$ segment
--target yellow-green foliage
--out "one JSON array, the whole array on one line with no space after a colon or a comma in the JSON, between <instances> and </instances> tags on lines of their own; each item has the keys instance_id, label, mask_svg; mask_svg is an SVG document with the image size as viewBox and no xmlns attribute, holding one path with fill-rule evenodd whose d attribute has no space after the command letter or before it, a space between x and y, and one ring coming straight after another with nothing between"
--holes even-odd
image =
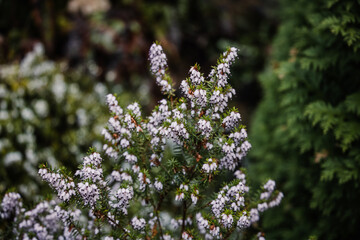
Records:
<instances>
[{"instance_id":1,"label":"yellow-green foliage","mask_svg":"<svg viewBox=\"0 0 360 240\"><path fill-rule=\"evenodd\" d=\"M360 175L360 55L358 51L360 44L360 1L291 1L280 1L282 21L273 45L273 54L268 68L261 76L261 81L264 91L264 98L257 111L251 131L251 137L253 145L252 157L256 163L252 168L255 175L265 177L276 174L278 182L285 195L284 204L279 208L268 213L264 220L264 226L274 239L306 239L311 235L315 235L322 239L350 239L358 236L357 227L360 223L360 209L358 205L360 198L359 183Z\"/></svg>"}]
</instances>

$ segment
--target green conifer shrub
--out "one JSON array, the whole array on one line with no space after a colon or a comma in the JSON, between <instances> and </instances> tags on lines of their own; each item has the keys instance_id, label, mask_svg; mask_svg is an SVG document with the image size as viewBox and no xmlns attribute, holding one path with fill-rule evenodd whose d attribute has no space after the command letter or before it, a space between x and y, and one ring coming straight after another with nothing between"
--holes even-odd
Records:
<instances>
[{"instance_id":1,"label":"green conifer shrub","mask_svg":"<svg viewBox=\"0 0 360 240\"><path fill-rule=\"evenodd\" d=\"M273 52L268 69L259 77L264 91L264 97L255 115L250 137L253 141L254 150L251 155L258 162L250 168L253 175L266 177L270 171L281 185L285 196L283 207L269 211L264 218L264 226L273 230L268 238L279 239L304 239L312 235L316 236L320 239L352 239L360 237L357 228L360 223L360 209L358 205L360 198L359 186L360 172L360 59L359 51L360 41L360 1L280 1L282 22L273 44Z\"/></svg>"}]
</instances>

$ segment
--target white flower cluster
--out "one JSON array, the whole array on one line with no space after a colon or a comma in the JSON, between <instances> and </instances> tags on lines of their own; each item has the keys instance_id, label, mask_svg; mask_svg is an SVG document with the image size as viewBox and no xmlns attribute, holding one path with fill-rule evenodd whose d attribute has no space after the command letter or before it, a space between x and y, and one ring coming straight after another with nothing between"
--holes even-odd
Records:
<instances>
[{"instance_id":1,"label":"white flower cluster","mask_svg":"<svg viewBox=\"0 0 360 240\"><path fill-rule=\"evenodd\" d=\"M196 219L198 226L198 228L201 234L205 234L207 229L209 229L210 225L209 227L209 221L204 218L203 217L201 213L197 213L196 215Z\"/></svg>"},{"instance_id":2,"label":"white flower cluster","mask_svg":"<svg viewBox=\"0 0 360 240\"><path fill-rule=\"evenodd\" d=\"M199 85L204 82L204 78L200 72L199 73L198 66L194 66L192 67L191 67L189 71L190 75L190 81L195 85Z\"/></svg>"},{"instance_id":3,"label":"white flower cluster","mask_svg":"<svg viewBox=\"0 0 360 240\"><path fill-rule=\"evenodd\" d=\"M132 187L127 187L129 188L121 188L115 193L117 194L112 194L110 195L111 199L109 203L111 207L112 207L118 210L124 214L127 215L128 211L127 210L129 206L130 201L133 197L134 196L134 192Z\"/></svg>"},{"instance_id":4,"label":"white flower cluster","mask_svg":"<svg viewBox=\"0 0 360 240\"><path fill-rule=\"evenodd\" d=\"M169 110L168 104L167 100L163 99L162 99L159 103L158 111L154 110L149 118L149 121L147 129L150 131L148 132L153 132L151 131L154 127L155 129L158 127L169 117L170 117L171 113Z\"/></svg>"},{"instance_id":5,"label":"white flower cluster","mask_svg":"<svg viewBox=\"0 0 360 240\"><path fill-rule=\"evenodd\" d=\"M135 103L128 105L127 109L131 111L132 115L133 116L137 117L141 116L141 112L139 104L136 101Z\"/></svg>"},{"instance_id":6,"label":"white flower cluster","mask_svg":"<svg viewBox=\"0 0 360 240\"><path fill-rule=\"evenodd\" d=\"M231 88L228 91L222 92L218 89L214 90L209 100L210 105L211 104L213 112L215 113L214 115L218 116L216 113L218 112L222 113L227 107L228 105L228 101L233 97L231 96L235 95L235 90ZM215 117L218 118L220 117Z\"/></svg>"},{"instance_id":7,"label":"white flower cluster","mask_svg":"<svg viewBox=\"0 0 360 240\"><path fill-rule=\"evenodd\" d=\"M271 195L275 188L275 181L274 181L270 179L271 180L268 180L266 184L263 186L265 191L266 192L261 193L260 199L262 200L266 200L270 198Z\"/></svg>"},{"instance_id":8,"label":"white flower cluster","mask_svg":"<svg viewBox=\"0 0 360 240\"><path fill-rule=\"evenodd\" d=\"M229 77L230 73L230 67L238 55L237 56L238 49L233 47L224 53L224 57L222 62L217 66L216 71L216 75L218 80L217 85L219 87L225 87L228 83L227 81Z\"/></svg>"},{"instance_id":9,"label":"white flower cluster","mask_svg":"<svg viewBox=\"0 0 360 240\"><path fill-rule=\"evenodd\" d=\"M154 184L155 189L158 191L162 191L163 189L163 185L161 181L159 181L156 177Z\"/></svg>"},{"instance_id":10,"label":"white flower cluster","mask_svg":"<svg viewBox=\"0 0 360 240\"><path fill-rule=\"evenodd\" d=\"M118 101L117 101L115 96L111 94L108 94L106 97L106 102L109 108L110 112L118 116L122 115L123 113L123 109L118 105Z\"/></svg>"},{"instance_id":11,"label":"white flower cluster","mask_svg":"<svg viewBox=\"0 0 360 240\"><path fill-rule=\"evenodd\" d=\"M271 208L277 206L281 203L282 199L284 196L282 192L280 192L273 200L269 202L268 206Z\"/></svg>"},{"instance_id":12,"label":"white flower cluster","mask_svg":"<svg viewBox=\"0 0 360 240\"><path fill-rule=\"evenodd\" d=\"M16 216L20 213L22 207L22 203L20 194L12 192L5 194L1 204L1 215L0 213L1 218L6 219L13 215Z\"/></svg>"},{"instance_id":13,"label":"white flower cluster","mask_svg":"<svg viewBox=\"0 0 360 240\"><path fill-rule=\"evenodd\" d=\"M101 167L102 158L99 153L95 152L83 158L83 167L75 173L75 176L79 176L79 177L82 182L79 182L77 185L78 190L84 201L84 204L93 207L98 199L100 198L100 191L98 186L103 187L107 186L104 180L103 175L103 171Z\"/></svg>"},{"instance_id":14,"label":"white flower cluster","mask_svg":"<svg viewBox=\"0 0 360 240\"><path fill-rule=\"evenodd\" d=\"M220 168L228 169L233 171L238 166L239 162L247 153L251 147L251 144L247 141L242 142L244 143L234 141L232 140L224 142L223 139L219 139L219 142L222 148L224 155L220 160Z\"/></svg>"},{"instance_id":15,"label":"white flower cluster","mask_svg":"<svg viewBox=\"0 0 360 240\"><path fill-rule=\"evenodd\" d=\"M240 153L240 148L236 148L235 144L234 143L230 143L226 142L222 145L222 150L225 155L220 159L220 168L228 169L231 170L235 170L238 164L238 161L236 160L241 160L242 158L241 151ZM222 139L220 139L219 142L222 143Z\"/></svg>"},{"instance_id":16,"label":"white flower cluster","mask_svg":"<svg viewBox=\"0 0 360 240\"><path fill-rule=\"evenodd\" d=\"M210 137L210 133L211 134L213 129L212 129L210 121L208 121L204 119L200 119L198 122L197 127L197 129L200 133L202 135L207 139Z\"/></svg>"},{"instance_id":17,"label":"white flower cluster","mask_svg":"<svg viewBox=\"0 0 360 240\"><path fill-rule=\"evenodd\" d=\"M88 156L84 157L83 161L83 165L82 169L76 171L75 176L79 176L81 180L86 181L84 180L89 180L93 183L97 183L102 186L106 186L106 184L104 180L103 179L103 171L101 167L102 157L101 159L100 154L95 152Z\"/></svg>"},{"instance_id":18,"label":"white flower cluster","mask_svg":"<svg viewBox=\"0 0 360 240\"><path fill-rule=\"evenodd\" d=\"M250 150L252 146L251 145L248 141L244 141L241 145L240 147L242 155L244 155Z\"/></svg>"},{"instance_id":19,"label":"white flower cluster","mask_svg":"<svg viewBox=\"0 0 360 240\"><path fill-rule=\"evenodd\" d=\"M191 90L187 80L183 80L181 83L180 87L182 92L187 98L191 100L192 98L193 100L193 91Z\"/></svg>"},{"instance_id":20,"label":"white flower cluster","mask_svg":"<svg viewBox=\"0 0 360 240\"><path fill-rule=\"evenodd\" d=\"M83 198L84 204L89 206L92 208L94 208L97 200L100 198L100 191L97 185L96 184L92 184L88 182L82 183L84 182L80 182L77 184L78 190L79 192L82 198Z\"/></svg>"},{"instance_id":21,"label":"white flower cluster","mask_svg":"<svg viewBox=\"0 0 360 240\"><path fill-rule=\"evenodd\" d=\"M183 80L181 83L181 90L184 95L190 100L191 108L199 107L201 108L205 108L208 102L207 96L207 92L201 84L204 82L204 78L200 72L198 70L198 66L196 65L190 69L190 76L187 80Z\"/></svg>"},{"instance_id":22,"label":"white flower cluster","mask_svg":"<svg viewBox=\"0 0 360 240\"><path fill-rule=\"evenodd\" d=\"M224 227L228 229L232 227L233 221L233 216L230 214L228 215L224 213L221 216L221 222Z\"/></svg>"},{"instance_id":23,"label":"white flower cluster","mask_svg":"<svg viewBox=\"0 0 360 240\"><path fill-rule=\"evenodd\" d=\"M34 47L33 51L29 52L22 61L21 61L19 70L20 76L27 77L33 77L31 76L37 77L44 74L51 72L55 70L55 66L54 62L49 61L45 61L41 62L38 64L34 65L34 62L38 59L44 56L44 48L42 44L41 43L37 43Z\"/></svg>"},{"instance_id":24,"label":"white flower cluster","mask_svg":"<svg viewBox=\"0 0 360 240\"><path fill-rule=\"evenodd\" d=\"M123 155L126 161L130 163L131 164L135 164L137 161L137 157L135 155L129 154L127 151L123 153Z\"/></svg>"},{"instance_id":25,"label":"white flower cluster","mask_svg":"<svg viewBox=\"0 0 360 240\"><path fill-rule=\"evenodd\" d=\"M46 168L42 168L40 169L39 170L39 174L44 181L48 182L51 187L55 189L57 193L59 198L63 201L69 201L71 197L75 195L75 186L74 182L70 179L67 178L61 174L57 172L49 172Z\"/></svg>"},{"instance_id":26,"label":"white flower cluster","mask_svg":"<svg viewBox=\"0 0 360 240\"><path fill-rule=\"evenodd\" d=\"M247 137L247 133L245 129L241 129L240 132L235 132L230 134L229 137L230 138L234 140L235 144L239 144L240 142L245 140Z\"/></svg>"},{"instance_id":27,"label":"white flower cluster","mask_svg":"<svg viewBox=\"0 0 360 240\"><path fill-rule=\"evenodd\" d=\"M60 207L61 206L56 205L54 208L54 210L59 218L63 223L64 225L68 226L72 223L78 221L79 221L81 215L81 211L79 209L71 210L65 210Z\"/></svg>"},{"instance_id":28,"label":"white flower cluster","mask_svg":"<svg viewBox=\"0 0 360 240\"><path fill-rule=\"evenodd\" d=\"M206 163L202 166L202 170L206 173L208 173L206 174L212 173L216 171L218 166L216 160L217 159L209 158Z\"/></svg>"},{"instance_id":29,"label":"white flower cluster","mask_svg":"<svg viewBox=\"0 0 360 240\"><path fill-rule=\"evenodd\" d=\"M249 188L245 185L245 174L238 170L235 174L239 180L238 184L231 187L227 186L223 187L218 194L217 198L210 203L212 211L216 218L220 221L224 228L230 229L233 225L235 216L237 212L242 211L239 218L236 218L237 223L236 226L241 230L250 227L251 223L257 222L259 219L259 210L255 208L251 209L249 212L245 210L245 201L244 194L248 192ZM202 217L202 216L199 212L196 217L200 233L206 235L207 231L211 228L209 221ZM272 189L276 186L270 183L266 185L267 189ZM231 209L234 214L227 213L226 210Z\"/></svg>"},{"instance_id":30,"label":"white flower cluster","mask_svg":"<svg viewBox=\"0 0 360 240\"><path fill-rule=\"evenodd\" d=\"M136 217L134 217L131 221L131 223L132 227L136 230L143 230L145 228L146 222L144 218L140 218L140 219Z\"/></svg>"},{"instance_id":31,"label":"white flower cluster","mask_svg":"<svg viewBox=\"0 0 360 240\"><path fill-rule=\"evenodd\" d=\"M189 134L186 129L184 123L180 122L180 120L178 121L172 121L169 127L160 127L159 130L160 135L164 137L172 140L176 143L180 145L184 139L188 139L189 138Z\"/></svg>"},{"instance_id":32,"label":"white flower cluster","mask_svg":"<svg viewBox=\"0 0 360 240\"><path fill-rule=\"evenodd\" d=\"M129 105L126 110L127 111L124 115L121 108L119 107L116 99L112 94L107 95L109 108L110 112L117 111L117 115L116 115L108 120L108 130L103 128L102 133L106 141L108 141L108 144L104 144L103 149L108 156L114 159L118 159L119 153L125 160L131 164L135 164L138 160L136 156L132 154L128 151L132 146L134 144L131 139L135 135L143 131L143 127L140 120L141 116L141 113L139 104L135 102L135 103ZM115 109L121 109L120 111Z\"/></svg>"},{"instance_id":33,"label":"white flower cluster","mask_svg":"<svg viewBox=\"0 0 360 240\"><path fill-rule=\"evenodd\" d=\"M148 131L151 137L151 141L150 141L153 151L154 152L158 153L159 154L154 154L150 157L152 161L151 166L157 165L155 163L154 165L154 160L158 160L160 163L162 158L162 153L165 147L166 142L166 138L162 135L161 135L159 131L164 121L172 115L172 113L169 109L167 100L163 99L158 103L160 103L158 109L153 111L151 115L148 119L148 123L146 124L146 128Z\"/></svg>"},{"instance_id":34,"label":"white flower cluster","mask_svg":"<svg viewBox=\"0 0 360 240\"><path fill-rule=\"evenodd\" d=\"M267 202L262 202L257 205L257 208L259 212L262 212L268 209L279 205L280 204L283 197L284 196L282 192L279 192L274 198L273 193L275 189L275 181L271 180L268 180L266 184L263 187L265 191L261 193L260 198L263 201L270 200L272 197L272 200Z\"/></svg>"},{"instance_id":35,"label":"white flower cluster","mask_svg":"<svg viewBox=\"0 0 360 240\"><path fill-rule=\"evenodd\" d=\"M198 196L199 192L196 188L193 193L191 195L192 202L195 206L198 200Z\"/></svg>"},{"instance_id":36,"label":"white flower cluster","mask_svg":"<svg viewBox=\"0 0 360 240\"><path fill-rule=\"evenodd\" d=\"M184 199L185 197L185 193L187 193L189 189L189 186L185 184L181 184L175 197L176 202L177 201L180 201Z\"/></svg>"},{"instance_id":37,"label":"white flower cluster","mask_svg":"<svg viewBox=\"0 0 360 240\"><path fill-rule=\"evenodd\" d=\"M193 90L195 90L196 89L190 88L190 85L196 87L203 83L204 82L204 78L202 74L199 70L199 68L196 64L195 66L191 67L189 71L190 75L189 79L181 81L181 86L180 86L183 93L189 100L193 99Z\"/></svg>"},{"instance_id":38,"label":"white flower cluster","mask_svg":"<svg viewBox=\"0 0 360 240\"><path fill-rule=\"evenodd\" d=\"M121 172L121 173L118 171L114 171L111 173L111 177L116 181L121 183L122 182L127 182L132 183L133 181L132 177L126 172Z\"/></svg>"},{"instance_id":39,"label":"white flower cluster","mask_svg":"<svg viewBox=\"0 0 360 240\"><path fill-rule=\"evenodd\" d=\"M203 108L205 107L207 103L207 99L206 95L207 93L205 89L203 89L199 88L195 90L193 96L194 101L191 102L192 109L193 108L196 106L201 106L199 107Z\"/></svg>"},{"instance_id":40,"label":"white flower cluster","mask_svg":"<svg viewBox=\"0 0 360 240\"><path fill-rule=\"evenodd\" d=\"M175 230L179 228L182 224L183 223L183 219L171 219L170 223L171 227ZM185 226L191 226L192 224L192 222L191 217L187 217L185 220Z\"/></svg>"},{"instance_id":41,"label":"white flower cluster","mask_svg":"<svg viewBox=\"0 0 360 240\"><path fill-rule=\"evenodd\" d=\"M260 212L264 211L268 208L270 207L271 208L279 205L280 204L283 197L284 196L282 192L279 192L273 199L273 200L267 203L266 202L258 204L258 209ZM263 187L265 191L261 193L260 198L262 200L269 200L271 196L272 196L275 189L276 184L275 181L274 181L270 179L270 180L267 181Z\"/></svg>"},{"instance_id":42,"label":"white flower cluster","mask_svg":"<svg viewBox=\"0 0 360 240\"><path fill-rule=\"evenodd\" d=\"M104 144L103 146L103 150L104 150L106 155L113 159L117 159L118 157L118 152L112 147L107 144ZM112 137L111 136L107 131L108 130L103 129L102 133L105 137L105 139L109 139L106 137L108 136ZM110 140L113 141L113 140L114 139Z\"/></svg>"},{"instance_id":43,"label":"white flower cluster","mask_svg":"<svg viewBox=\"0 0 360 240\"><path fill-rule=\"evenodd\" d=\"M141 112L140 109L139 104L135 102L135 103L128 105L127 109L128 113L125 114L123 121L125 123L125 127L130 130L130 131L135 129L137 132L141 132L142 130L141 126L137 124L137 123L136 119L141 116Z\"/></svg>"},{"instance_id":44,"label":"white flower cluster","mask_svg":"<svg viewBox=\"0 0 360 240\"><path fill-rule=\"evenodd\" d=\"M9 220L10 216L12 218L11 222L13 227L12 232L14 235L14 239L55 239L55 237L59 239L68 239L70 240L81 239L81 236L76 236L75 229L69 229L70 225L79 220L81 211L77 209L74 211L67 211L60 208L55 201L44 201L39 203L32 209L27 211L23 208L21 208L22 204L22 199L18 193L11 192L5 195L1 204L3 213L7 210L5 214L1 214L1 218ZM10 204L9 200L13 200L12 204Z\"/></svg>"},{"instance_id":45,"label":"white flower cluster","mask_svg":"<svg viewBox=\"0 0 360 240\"><path fill-rule=\"evenodd\" d=\"M250 221L246 211L244 211L242 215L239 219L237 223L237 226L241 229L247 228L250 227L251 222Z\"/></svg>"},{"instance_id":46,"label":"white flower cluster","mask_svg":"<svg viewBox=\"0 0 360 240\"><path fill-rule=\"evenodd\" d=\"M202 213L197 213L196 216L197 226L200 233L204 235L206 240L219 239L220 237L220 226L210 225L209 221L204 218L201 214Z\"/></svg>"},{"instance_id":47,"label":"white flower cluster","mask_svg":"<svg viewBox=\"0 0 360 240\"><path fill-rule=\"evenodd\" d=\"M246 175L240 170L238 170L234 172L234 176L238 179L244 184L246 184Z\"/></svg>"},{"instance_id":48,"label":"white flower cluster","mask_svg":"<svg viewBox=\"0 0 360 240\"><path fill-rule=\"evenodd\" d=\"M225 128L225 129L229 130L235 128L238 123L241 119L241 118L240 114L232 111L229 116L228 116L223 119L222 123Z\"/></svg>"},{"instance_id":49,"label":"white flower cluster","mask_svg":"<svg viewBox=\"0 0 360 240\"><path fill-rule=\"evenodd\" d=\"M228 197L224 196L223 195L219 193L217 199L211 201L212 211L215 216L219 218L224 208L227 201L229 200Z\"/></svg>"},{"instance_id":50,"label":"white flower cluster","mask_svg":"<svg viewBox=\"0 0 360 240\"><path fill-rule=\"evenodd\" d=\"M49 202L45 201L40 203L33 209L24 213L24 219L19 224L19 229L20 229L29 233L34 233L38 239L53 239L53 234L60 228L58 215L50 206ZM45 213L46 216L44 220L40 220L40 223L35 219ZM56 204L53 201L52 205Z\"/></svg>"},{"instance_id":51,"label":"white flower cluster","mask_svg":"<svg viewBox=\"0 0 360 240\"><path fill-rule=\"evenodd\" d=\"M149 52L150 68L151 72L155 75L156 79L156 83L160 86L162 92L168 94L172 91L172 87L170 82L164 77L166 77L167 59L165 54L161 46L154 43L151 47Z\"/></svg>"},{"instance_id":52,"label":"white flower cluster","mask_svg":"<svg viewBox=\"0 0 360 240\"><path fill-rule=\"evenodd\" d=\"M253 223L259 221L260 217L259 216L259 211L255 208L254 208L250 210L250 219L251 223Z\"/></svg>"},{"instance_id":53,"label":"white flower cluster","mask_svg":"<svg viewBox=\"0 0 360 240\"><path fill-rule=\"evenodd\" d=\"M262 202L264 203L259 203L257 206L257 208L259 212L263 212L268 209L268 203L266 202Z\"/></svg>"},{"instance_id":54,"label":"white flower cluster","mask_svg":"<svg viewBox=\"0 0 360 240\"><path fill-rule=\"evenodd\" d=\"M145 190L146 186L151 185L151 181L150 181L149 177L147 177L145 173L141 172L138 173L139 189L142 192L146 191Z\"/></svg>"},{"instance_id":55,"label":"white flower cluster","mask_svg":"<svg viewBox=\"0 0 360 240\"><path fill-rule=\"evenodd\" d=\"M231 209L235 212L240 211L243 206L244 208L245 204L244 194L250 189L241 182L238 183L238 184L231 187L227 186L227 185L221 189L221 190L218 194L217 199L211 201L211 209L214 215L218 218L223 217L223 213L222 215L224 209Z\"/></svg>"}]
</instances>

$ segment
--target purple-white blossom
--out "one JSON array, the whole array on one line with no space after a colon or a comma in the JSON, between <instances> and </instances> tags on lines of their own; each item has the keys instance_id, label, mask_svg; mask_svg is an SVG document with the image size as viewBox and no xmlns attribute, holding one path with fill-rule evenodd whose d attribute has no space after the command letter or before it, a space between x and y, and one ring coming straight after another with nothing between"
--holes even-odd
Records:
<instances>
[{"instance_id":1,"label":"purple-white blossom","mask_svg":"<svg viewBox=\"0 0 360 240\"><path fill-rule=\"evenodd\" d=\"M81 182L77 184L77 186L78 190L83 200L85 205L87 205L92 208L95 206L96 202L100 197L100 191L97 185L95 184L91 184L88 182L82 183L84 182Z\"/></svg>"},{"instance_id":2,"label":"purple-white blossom","mask_svg":"<svg viewBox=\"0 0 360 240\"><path fill-rule=\"evenodd\" d=\"M1 218L6 219L13 215L15 216L19 214L21 210L22 206L22 203L20 194L13 192L12 192L5 194L5 195L1 203L1 212L0 214Z\"/></svg>"},{"instance_id":3,"label":"purple-white blossom","mask_svg":"<svg viewBox=\"0 0 360 240\"><path fill-rule=\"evenodd\" d=\"M61 174L57 172L50 172L46 169L45 168L41 168L40 170L39 168L39 174L44 181L48 182L51 187L55 189L57 193L59 198L63 201L69 201L71 197L75 195L75 185L73 181L65 177Z\"/></svg>"},{"instance_id":4,"label":"purple-white blossom","mask_svg":"<svg viewBox=\"0 0 360 240\"><path fill-rule=\"evenodd\" d=\"M171 84L165 77L166 73L167 63L167 59L165 54L161 46L154 43L151 47L149 52L150 68L151 72L156 78L156 82L160 87L162 92L167 94L171 92L172 89Z\"/></svg>"},{"instance_id":5,"label":"purple-white blossom","mask_svg":"<svg viewBox=\"0 0 360 240\"><path fill-rule=\"evenodd\" d=\"M145 228L146 222L144 218L140 218L134 217L131 221L131 226L136 230L143 230Z\"/></svg>"},{"instance_id":6,"label":"purple-white blossom","mask_svg":"<svg viewBox=\"0 0 360 240\"><path fill-rule=\"evenodd\" d=\"M250 227L251 223L248 216L247 217L247 213L244 211L242 215L239 219L237 223L237 227L241 229L244 229Z\"/></svg>"}]
</instances>

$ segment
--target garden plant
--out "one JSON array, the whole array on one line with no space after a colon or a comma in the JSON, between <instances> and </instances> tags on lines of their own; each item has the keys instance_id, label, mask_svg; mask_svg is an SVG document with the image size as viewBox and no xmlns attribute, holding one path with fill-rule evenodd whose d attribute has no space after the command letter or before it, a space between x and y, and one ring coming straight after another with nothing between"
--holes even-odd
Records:
<instances>
[{"instance_id":1,"label":"garden plant","mask_svg":"<svg viewBox=\"0 0 360 240\"><path fill-rule=\"evenodd\" d=\"M161 45L153 44L149 51L150 70L165 97L159 103L148 117L143 117L140 105L136 102L125 107L121 107L116 95L108 94L106 100L111 115L106 128L102 131L105 141L102 149L91 148L78 170L74 173L64 167L54 168L45 163L40 165L39 174L57 193L57 198L44 200L34 207L28 208L22 204L21 195L15 192L8 192L3 198L1 205L1 219L6 222L7 229L3 236L25 239L218 239L252 238L265 239L258 224L260 214L269 208L279 205L284 194L275 189L275 182L269 178L258 191L250 189L247 183L246 169L242 168L242 161L246 156L251 147L247 137L246 127L240 123L241 117L236 108L229 108L228 103L236 92L228 83L231 65L236 60L238 49L230 48L221 55L216 65L206 78L197 63L188 70L190 76L181 82L179 91L175 91L167 66L167 60Z\"/></svg>"}]
</instances>

